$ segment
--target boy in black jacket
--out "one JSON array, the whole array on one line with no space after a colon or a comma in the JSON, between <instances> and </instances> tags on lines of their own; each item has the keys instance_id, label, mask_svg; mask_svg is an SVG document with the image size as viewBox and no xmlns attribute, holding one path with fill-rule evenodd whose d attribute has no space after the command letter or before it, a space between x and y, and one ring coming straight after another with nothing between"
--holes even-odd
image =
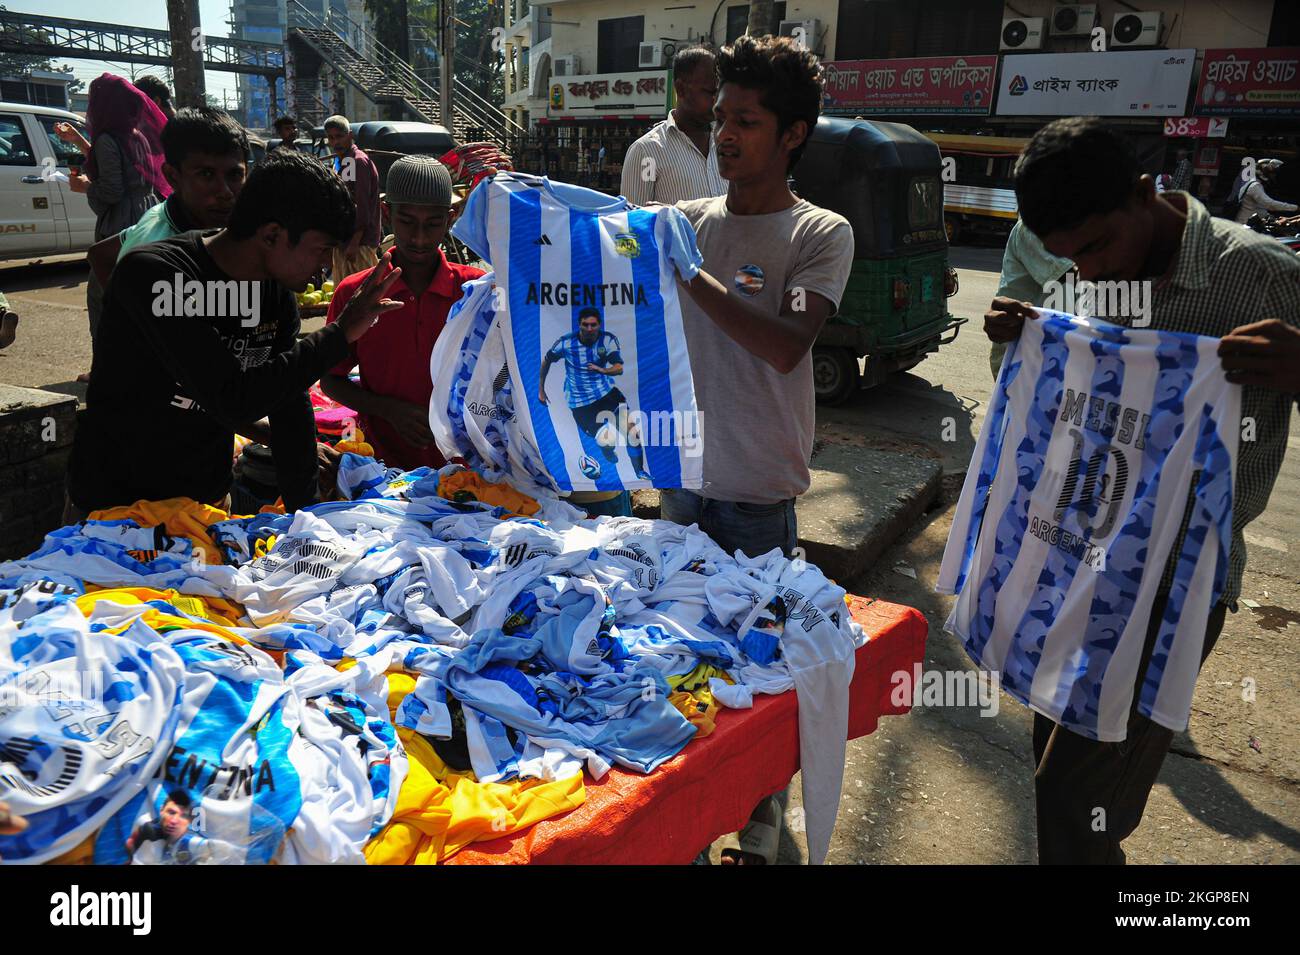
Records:
<instances>
[{"instance_id":1,"label":"boy in black jacket","mask_svg":"<svg viewBox=\"0 0 1300 955\"><path fill-rule=\"evenodd\" d=\"M106 293L103 321L95 349L85 413L76 435L69 469L67 523L82 519L92 510L181 496L210 504L223 505L230 488L234 433L265 415L269 415L280 491L287 509L296 509L316 501L318 464L314 417L306 389L347 355L348 344L360 338L382 313L402 306L383 297L399 273L386 259L352 300L338 322L298 340L299 323L294 297L331 258L334 248L353 233L356 212L345 185L320 163L300 153L277 151L257 166L240 194L227 228L211 235L190 232L131 251L117 265Z\"/></svg>"}]
</instances>

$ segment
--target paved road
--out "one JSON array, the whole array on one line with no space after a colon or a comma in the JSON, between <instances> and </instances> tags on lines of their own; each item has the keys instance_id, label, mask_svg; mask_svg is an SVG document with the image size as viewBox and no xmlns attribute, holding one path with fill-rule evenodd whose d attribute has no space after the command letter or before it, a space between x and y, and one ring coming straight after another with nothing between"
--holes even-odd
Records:
<instances>
[{"instance_id":1,"label":"paved road","mask_svg":"<svg viewBox=\"0 0 1300 955\"><path fill-rule=\"evenodd\" d=\"M1243 595L1261 605L1230 616L1225 632L1199 681L1189 732L1179 736L1150 802L1144 824L1128 843L1131 862L1300 862L1300 753L1295 728L1300 722L1300 491L1300 419L1292 419L1291 450L1267 510L1250 528L1251 555ZM883 722L878 733L850 745L843 803L831 856L834 862L1030 862L1036 857L1028 712L1004 695L996 714L984 717L972 706L929 707ZM942 460L954 494L973 447L992 385L979 319L995 289L1001 250L963 247L952 252L962 286L951 307L955 314L973 319L952 344L916 368L819 415L819 439L907 449ZM85 265L66 259L48 265L0 267L0 286L22 317L18 343L0 354L0 381L85 396L74 377L89 366L90 352L84 307ZM931 511L861 580L845 582L855 591L918 607L932 623L926 668L959 672L970 667L960 649L941 629L951 601L931 592L951 519L950 505ZM797 862L805 853L802 834L786 832L781 858ZM1256 681L1255 702L1242 699L1242 679ZM798 786L794 787L788 816L797 830ZM916 579L894 572L896 563L915 572Z\"/></svg>"}]
</instances>

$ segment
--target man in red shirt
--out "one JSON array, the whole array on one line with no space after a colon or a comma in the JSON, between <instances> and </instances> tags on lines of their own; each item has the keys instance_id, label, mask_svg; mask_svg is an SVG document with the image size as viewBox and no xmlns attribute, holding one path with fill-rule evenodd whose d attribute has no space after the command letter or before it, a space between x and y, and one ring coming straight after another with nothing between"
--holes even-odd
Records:
<instances>
[{"instance_id":1,"label":"man in red shirt","mask_svg":"<svg viewBox=\"0 0 1300 955\"><path fill-rule=\"evenodd\" d=\"M382 210L395 239L392 260L403 271L386 295L405 306L382 315L368 333L351 347L349 357L320 380L323 393L358 412L366 440L373 445L376 457L392 467L411 469L424 465L440 468L445 462L435 446L428 422L432 383L430 375L431 353L452 305L460 298L462 284L482 275L482 270L449 262L440 247L454 218L452 183L448 169L431 157L417 155L402 157L390 168ZM332 324L371 270L348 276L336 287L326 321ZM360 368L360 386L347 378L354 365Z\"/></svg>"}]
</instances>

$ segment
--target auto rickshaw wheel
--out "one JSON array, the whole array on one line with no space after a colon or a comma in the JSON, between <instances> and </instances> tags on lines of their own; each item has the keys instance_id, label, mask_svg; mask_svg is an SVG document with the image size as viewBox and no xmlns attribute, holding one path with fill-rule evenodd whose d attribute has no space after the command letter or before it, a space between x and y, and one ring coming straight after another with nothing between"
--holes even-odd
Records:
<instances>
[{"instance_id":1,"label":"auto rickshaw wheel","mask_svg":"<svg viewBox=\"0 0 1300 955\"><path fill-rule=\"evenodd\" d=\"M833 406L843 403L860 385L860 372L857 355L851 349L844 347L814 347L812 354L814 389L817 402Z\"/></svg>"}]
</instances>

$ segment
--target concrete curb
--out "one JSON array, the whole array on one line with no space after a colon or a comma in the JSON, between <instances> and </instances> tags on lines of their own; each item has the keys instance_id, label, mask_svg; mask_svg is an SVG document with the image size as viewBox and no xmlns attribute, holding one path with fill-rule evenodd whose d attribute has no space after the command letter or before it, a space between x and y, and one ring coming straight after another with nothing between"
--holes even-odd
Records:
<instances>
[{"instance_id":1,"label":"concrete curb","mask_svg":"<svg viewBox=\"0 0 1300 955\"><path fill-rule=\"evenodd\" d=\"M863 573L940 498L943 482L942 465L928 458L852 446L828 446L819 453L814 462L811 487L799 503L800 543L809 562L816 564L828 577L845 582Z\"/></svg>"}]
</instances>

